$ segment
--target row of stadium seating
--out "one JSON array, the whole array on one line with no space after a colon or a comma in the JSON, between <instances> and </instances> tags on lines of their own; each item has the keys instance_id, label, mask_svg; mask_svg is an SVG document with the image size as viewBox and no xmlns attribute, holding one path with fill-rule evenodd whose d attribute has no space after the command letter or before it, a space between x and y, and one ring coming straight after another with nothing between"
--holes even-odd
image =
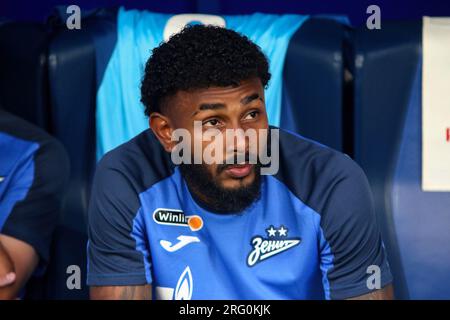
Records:
<instances>
[{"instance_id":1,"label":"row of stadium seating","mask_svg":"<svg viewBox=\"0 0 450 320\"><path fill-rule=\"evenodd\" d=\"M366 172L372 187L377 212L395 281L396 297L406 299L431 299L450 298L450 286L446 281L450 267L450 234L444 227L450 225L450 195L446 193L425 192L421 191L421 65L422 21L384 22L381 30L368 30L365 26L353 28L334 20L311 16L292 37L287 53L283 73L283 105L280 126L344 152L353 157ZM52 247L52 260L45 277L31 282L28 288L28 297L56 299L83 299L89 296L85 285L86 267L86 216L90 185L96 164L96 106L97 78L102 76L98 67L107 64L109 57L106 53L100 60L93 38L107 46L115 46L116 11L112 9L101 9L90 13L83 18L81 30L68 30L56 15L45 24L8 22L0 25L0 104L8 110L44 128L64 144L71 160L71 174L70 185ZM69 265L79 265L82 270L82 290L69 290L66 285L66 270Z\"/></svg>"}]
</instances>

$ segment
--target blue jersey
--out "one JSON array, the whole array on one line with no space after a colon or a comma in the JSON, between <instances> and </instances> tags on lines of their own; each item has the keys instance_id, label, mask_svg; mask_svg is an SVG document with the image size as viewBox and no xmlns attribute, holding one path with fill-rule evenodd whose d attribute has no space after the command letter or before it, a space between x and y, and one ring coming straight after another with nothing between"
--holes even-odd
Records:
<instances>
[{"instance_id":1,"label":"blue jersey","mask_svg":"<svg viewBox=\"0 0 450 320\"><path fill-rule=\"evenodd\" d=\"M341 299L366 294L375 288L370 286L371 270L379 270L379 286L384 286L392 281L375 217L371 195L364 173L348 156L280 129L280 169L275 176L262 176L261 197L244 211L237 214L219 214L207 211L192 197L178 167L171 163L170 154L166 153L150 130L146 130L135 138L106 154L99 163L95 177L89 211L88 285L103 286L152 284L153 298L167 299Z\"/></svg>"},{"instance_id":2,"label":"blue jersey","mask_svg":"<svg viewBox=\"0 0 450 320\"><path fill-rule=\"evenodd\" d=\"M68 157L62 145L56 140L39 128L5 111L0 110L0 234L6 235L25 242L34 248L39 257L40 267L37 272L42 272L49 259L50 248L53 232L57 224L64 188L69 176L69 162Z\"/></svg>"}]
</instances>

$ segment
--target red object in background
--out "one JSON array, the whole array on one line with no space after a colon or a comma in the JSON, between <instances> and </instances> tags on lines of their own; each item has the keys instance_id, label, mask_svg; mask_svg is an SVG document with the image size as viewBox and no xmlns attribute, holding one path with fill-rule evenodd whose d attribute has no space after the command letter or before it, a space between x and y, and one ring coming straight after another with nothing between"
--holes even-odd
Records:
<instances>
[{"instance_id":1,"label":"red object in background","mask_svg":"<svg viewBox=\"0 0 450 320\"><path fill-rule=\"evenodd\" d=\"M450 142L450 127L448 128L446 128L446 141L449 142Z\"/></svg>"}]
</instances>

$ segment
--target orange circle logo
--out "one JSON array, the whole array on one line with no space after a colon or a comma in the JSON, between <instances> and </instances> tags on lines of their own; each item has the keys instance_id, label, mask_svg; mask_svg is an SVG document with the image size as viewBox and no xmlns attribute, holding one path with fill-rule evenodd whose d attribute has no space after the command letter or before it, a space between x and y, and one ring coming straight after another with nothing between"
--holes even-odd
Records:
<instances>
[{"instance_id":1,"label":"orange circle logo","mask_svg":"<svg viewBox=\"0 0 450 320\"><path fill-rule=\"evenodd\" d=\"M192 231L196 231L200 230L203 226L203 221L201 217L197 215L196 215L189 217L188 224L189 226Z\"/></svg>"}]
</instances>

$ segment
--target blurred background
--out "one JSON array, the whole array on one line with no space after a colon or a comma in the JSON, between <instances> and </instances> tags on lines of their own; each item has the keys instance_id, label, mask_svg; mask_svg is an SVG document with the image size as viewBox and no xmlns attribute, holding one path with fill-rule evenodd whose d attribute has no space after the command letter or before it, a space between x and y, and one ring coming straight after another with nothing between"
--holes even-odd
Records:
<instances>
[{"instance_id":1,"label":"blurred background","mask_svg":"<svg viewBox=\"0 0 450 320\"><path fill-rule=\"evenodd\" d=\"M53 242L51 263L45 275L29 282L27 298L62 299L87 299L86 277L86 210L96 161L106 152L145 128L146 122L139 104L139 75L130 80L123 68L133 70L138 75L151 50L163 37L166 24L176 14L206 14L224 17L226 23L235 25L265 49L260 32L284 48L273 62L280 80L276 88L268 87L275 99L272 123L322 143L349 155L364 169L372 188L377 216L393 273L396 297L402 299L450 299L450 179L444 174L435 179L436 172L446 173L444 159L450 159L450 118L444 109L450 110L446 94L445 85L440 74L450 75L450 0L414 0L345 1L319 0L237 1L201 0L191 1L111 0L43 1L3 0L0 4L0 106L43 128L63 143L71 160L70 184ZM278 19L291 14L300 21L288 37L248 22L267 18L275 24ZM68 289L66 267L77 264L82 270L83 281L80 289ZM77 5L81 11L81 29L68 29L66 22L70 15L66 10L68 5ZM380 11L378 28L370 27L368 21L373 12L367 12L369 5L377 5ZM192 16L183 23L202 23L202 16ZM424 132L432 132L434 139L424 140ZM447 121L433 126L433 117ZM124 32L124 27L131 27L132 34ZM269 47L266 52L270 59L273 54ZM423 17L449 17L441 20ZM127 127L128 120L137 125Z\"/></svg>"}]
</instances>

